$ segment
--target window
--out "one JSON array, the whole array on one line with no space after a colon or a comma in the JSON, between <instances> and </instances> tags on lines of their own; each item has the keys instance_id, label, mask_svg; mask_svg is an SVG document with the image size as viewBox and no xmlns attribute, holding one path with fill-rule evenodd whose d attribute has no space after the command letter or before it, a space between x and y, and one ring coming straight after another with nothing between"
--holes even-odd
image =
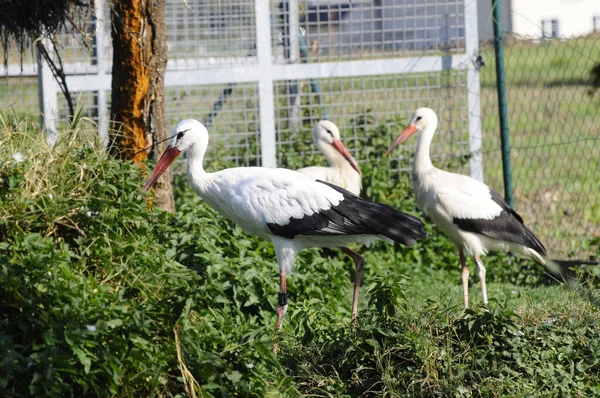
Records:
<instances>
[{"instance_id":1,"label":"window","mask_svg":"<svg viewBox=\"0 0 600 398\"><path fill-rule=\"evenodd\" d=\"M593 24L592 29L593 27L593 32L600 32L600 15L596 15L598 16L593 16Z\"/></svg>"},{"instance_id":2,"label":"window","mask_svg":"<svg viewBox=\"0 0 600 398\"><path fill-rule=\"evenodd\" d=\"M545 38L555 38L559 37L559 23L558 19L545 19L547 20L542 20L542 37Z\"/></svg>"}]
</instances>

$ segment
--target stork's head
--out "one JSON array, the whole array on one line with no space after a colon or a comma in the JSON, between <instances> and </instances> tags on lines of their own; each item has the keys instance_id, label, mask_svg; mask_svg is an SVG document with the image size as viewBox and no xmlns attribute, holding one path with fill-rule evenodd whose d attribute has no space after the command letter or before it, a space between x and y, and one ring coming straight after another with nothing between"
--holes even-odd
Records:
<instances>
[{"instance_id":1,"label":"stork's head","mask_svg":"<svg viewBox=\"0 0 600 398\"><path fill-rule=\"evenodd\" d=\"M394 142L388 149L385 154L386 157L394 148L406 140L415 133L423 131L427 126L437 126L438 117L433 110L429 108L420 108L416 110L411 118L409 123L399 136L398 136Z\"/></svg>"},{"instance_id":2,"label":"stork's head","mask_svg":"<svg viewBox=\"0 0 600 398\"><path fill-rule=\"evenodd\" d=\"M146 190L150 189L175 159L179 155L192 147L196 148L203 154L207 148L208 142L208 132L205 126L197 120L191 119L187 119L178 123L174 129L168 146L159 159L143 189Z\"/></svg>"},{"instance_id":3,"label":"stork's head","mask_svg":"<svg viewBox=\"0 0 600 398\"><path fill-rule=\"evenodd\" d=\"M176 148L180 153L185 151L193 145L197 144L206 149L208 142L208 132L205 126L195 119L187 119L179 122L174 129L172 133L172 137L169 144L169 147Z\"/></svg>"},{"instance_id":4,"label":"stork's head","mask_svg":"<svg viewBox=\"0 0 600 398\"><path fill-rule=\"evenodd\" d=\"M312 137L315 144L327 157L329 153L335 153L330 149L333 149L341 154L352 167L361 175L361 172L357 162L352 156L340 139L340 133L338 127L332 122L325 120L321 120L314 126Z\"/></svg>"}]
</instances>

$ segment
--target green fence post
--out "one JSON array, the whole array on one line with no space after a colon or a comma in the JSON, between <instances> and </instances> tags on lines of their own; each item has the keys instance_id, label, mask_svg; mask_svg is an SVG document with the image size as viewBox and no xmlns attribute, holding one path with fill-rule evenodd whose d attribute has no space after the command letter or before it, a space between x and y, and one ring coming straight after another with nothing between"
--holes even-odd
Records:
<instances>
[{"instance_id":1,"label":"green fence post","mask_svg":"<svg viewBox=\"0 0 600 398\"><path fill-rule=\"evenodd\" d=\"M504 187L505 199L512 209L514 206L514 202L512 182L512 172L510 154L509 132L507 104L506 88L504 66L504 56L500 0L492 0L494 38L494 42L496 62L496 71L500 126Z\"/></svg>"}]
</instances>

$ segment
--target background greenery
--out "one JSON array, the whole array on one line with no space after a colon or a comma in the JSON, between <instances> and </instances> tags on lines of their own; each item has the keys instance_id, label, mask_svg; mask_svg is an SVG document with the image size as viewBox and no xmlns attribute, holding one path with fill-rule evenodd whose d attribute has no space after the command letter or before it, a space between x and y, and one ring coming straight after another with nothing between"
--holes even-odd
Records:
<instances>
[{"instance_id":1,"label":"background greenery","mask_svg":"<svg viewBox=\"0 0 600 398\"><path fill-rule=\"evenodd\" d=\"M558 283L538 265L502 254L486 257L491 304L488 312L478 305L481 301L476 275L471 278L471 310L463 312L458 258L450 243L428 224L429 238L410 249L379 244L367 249L357 247L367 258L358 329L350 323L352 261L335 251L305 250L288 281L290 308L280 336L273 337L278 277L272 244L247 236L200 201L182 176L176 181L178 213L168 215L152 207L150 197L140 190L148 171L107 157L97 143L94 126L76 118L74 128L65 131L56 146L50 149L32 123L0 117L0 388L3 396L295 396L302 394L317 396L591 396L600 394L600 329L597 302L597 268L573 268L577 281L570 284ZM403 178L391 185L387 181L388 166L377 161L363 165L366 196L417 215L408 180ZM384 125L368 131L377 148L383 147L389 131ZM276 357L270 350L275 341L281 349ZM587 243L598 254L598 238ZM217 169L228 165L214 162L208 168ZM288 166L295 167L299 159L289 158Z\"/></svg>"}]
</instances>

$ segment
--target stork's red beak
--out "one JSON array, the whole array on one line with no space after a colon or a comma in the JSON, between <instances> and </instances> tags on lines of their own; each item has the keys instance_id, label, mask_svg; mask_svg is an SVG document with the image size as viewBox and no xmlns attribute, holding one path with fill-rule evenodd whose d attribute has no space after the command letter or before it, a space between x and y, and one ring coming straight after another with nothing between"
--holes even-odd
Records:
<instances>
[{"instance_id":1,"label":"stork's red beak","mask_svg":"<svg viewBox=\"0 0 600 398\"><path fill-rule=\"evenodd\" d=\"M156 182L173 161L173 160L182 152L175 147L169 146L163 153L158 161L149 178L143 188L143 190L149 190Z\"/></svg>"},{"instance_id":2,"label":"stork's red beak","mask_svg":"<svg viewBox=\"0 0 600 398\"><path fill-rule=\"evenodd\" d=\"M336 150L342 154L348 161L355 170L360 174L362 174L357 162L356 161L352 156L344 145L341 140L335 138L332 144Z\"/></svg>"},{"instance_id":3,"label":"stork's red beak","mask_svg":"<svg viewBox=\"0 0 600 398\"><path fill-rule=\"evenodd\" d=\"M417 131L417 129L415 125L409 124L396 139L394 142L388 149L385 153L384 156L388 156L396 147L407 139Z\"/></svg>"}]
</instances>

